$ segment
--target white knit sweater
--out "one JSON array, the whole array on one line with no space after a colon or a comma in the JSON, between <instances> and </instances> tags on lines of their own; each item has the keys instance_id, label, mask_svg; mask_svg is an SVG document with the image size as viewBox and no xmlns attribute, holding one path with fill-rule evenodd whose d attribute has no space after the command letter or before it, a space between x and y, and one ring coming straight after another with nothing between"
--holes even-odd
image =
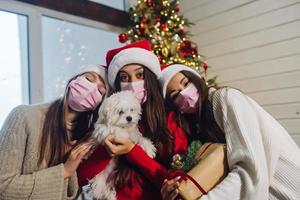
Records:
<instances>
[{"instance_id":1,"label":"white knit sweater","mask_svg":"<svg viewBox=\"0 0 300 200\"><path fill-rule=\"evenodd\" d=\"M224 132L227 145L227 156L230 172L226 178L206 195L202 196L200 200L235 200L239 199L248 200L284 199L293 200L300 200L300 152L299 148L284 128L272 117L265 111L253 100L239 91L234 89L225 88L217 90L212 99L214 115L218 124Z\"/></svg>"}]
</instances>

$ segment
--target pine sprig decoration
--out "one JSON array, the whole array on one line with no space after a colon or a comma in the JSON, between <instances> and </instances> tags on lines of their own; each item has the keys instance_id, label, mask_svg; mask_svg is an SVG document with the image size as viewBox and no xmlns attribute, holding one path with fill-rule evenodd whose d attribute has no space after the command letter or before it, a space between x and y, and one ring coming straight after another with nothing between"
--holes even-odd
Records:
<instances>
[{"instance_id":1,"label":"pine sprig decoration","mask_svg":"<svg viewBox=\"0 0 300 200\"><path fill-rule=\"evenodd\" d=\"M128 31L120 34L119 37L119 41L123 43L129 43L141 40L142 39L146 39L152 43L154 53L156 54L160 61L161 65L164 65L177 63L186 65L194 69L206 79L206 72L209 67L205 61L205 56L199 54L197 45L189 39L190 35L186 28L192 25L183 15L179 14L180 7L179 6L179 0L138 0L136 5L132 8L129 11L131 18L132 25L128 29ZM212 84L215 80L209 80Z\"/></svg>"},{"instance_id":2,"label":"pine sprig decoration","mask_svg":"<svg viewBox=\"0 0 300 200\"><path fill-rule=\"evenodd\" d=\"M198 140L193 141L190 145L189 145L186 156L185 156L183 169L186 173L187 172L193 168L197 163L197 162L196 158L195 160L196 154L202 145L202 143Z\"/></svg>"}]
</instances>

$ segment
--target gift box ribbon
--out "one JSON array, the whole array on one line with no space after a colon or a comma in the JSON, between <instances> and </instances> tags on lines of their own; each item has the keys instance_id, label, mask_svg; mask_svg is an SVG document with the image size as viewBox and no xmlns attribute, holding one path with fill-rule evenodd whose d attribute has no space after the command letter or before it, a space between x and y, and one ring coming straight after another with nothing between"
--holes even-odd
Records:
<instances>
[{"instance_id":1,"label":"gift box ribbon","mask_svg":"<svg viewBox=\"0 0 300 200\"><path fill-rule=\"evenodd\" d=\"M180 181L183 180L187 181L186 180L188 179L194 183L194 184L199 190L202 194L207 194L207 193L199 183L192 177L186 173L181 171L173 171L175 172L171 172L169 175L169 178L172 179L179 176L181 177Z\"/></svg>"}]
</instances>

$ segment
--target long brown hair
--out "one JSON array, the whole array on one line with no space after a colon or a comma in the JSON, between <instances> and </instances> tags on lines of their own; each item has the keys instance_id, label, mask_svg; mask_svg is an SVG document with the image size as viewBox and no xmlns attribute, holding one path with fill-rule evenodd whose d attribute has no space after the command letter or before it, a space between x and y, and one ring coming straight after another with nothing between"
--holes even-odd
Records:
<instances>
[{"instance_id":1,"label":"long brown hair","mask_svg":"<svg viewBox=\"0 0 300 200\"><path fill-rule=\"evenodd\" d=\"M147 94L147 100L142 106L143 111L141 120L143 124L144 131L143 136L149 138L155 145L157 149L157 154L156 159L162 162L166 162L162 158L162 145L169 154L173 153L172 152L173 142L173 138L168 132L166 124L166 112L163 99L162 94L159 88L159 84L156 75L151 71L147 68L143 66L144 68L144 75L145 87ZM131 165L124 159L120 157L118 168L115 175L115 185L118 187L122 187L128 184L131 185L130 181L130 177L132 170L136 171L138 170L135 166ZM120 78L119 73L116 78L115 85L116 91L120 91Z\"/></svg>"},{"instance_id":2,"label":"long brown hair","mask_svg":"<svg viewBox=\"0 0 300 200\"><path fill-rule=\"evenodd\" d=\"M209 88L203 79L198 76L192 72L183 70L179 73L181 73L188 78L191 83L193 83L201 95L199 96L198 103L199 108L196 112L191 114L187 113L181 114L176 105L167 96L166 102L168 110L174 110L177 122L183 129L188 135L190 141L199 139L202 142L225 142L224 132L220 129L214 117L211 102L209 101L208 94Z\"/></svg>"},{"instance_id":3,"label":"long brown hair","mask_svg":"<svg viewBox=\"0 0 300 200\"><path fill-rule=\"evenodd\" d=\"M66 125L67 121L66 116L68 105L67 101L68 87L66 87L65 93L63 98L58 99L52 103L46 113L45 119L42 131L42 136L40 142L40 152L38 161L38 165L40 165L45 161L47 166L52 166L56 165L65 161L67 155L66 154L65 146L69 144L71 140L76 140L79 142L86 140L91 134L93 127L94 122L98 119L98 109L95 109L95 111L89 111L80 113L76 120L77 122L72 132L72 138L69 138ZM73 80L82 74L76 76L69 80L67 86Z\"/></svg>"}]
</instances>

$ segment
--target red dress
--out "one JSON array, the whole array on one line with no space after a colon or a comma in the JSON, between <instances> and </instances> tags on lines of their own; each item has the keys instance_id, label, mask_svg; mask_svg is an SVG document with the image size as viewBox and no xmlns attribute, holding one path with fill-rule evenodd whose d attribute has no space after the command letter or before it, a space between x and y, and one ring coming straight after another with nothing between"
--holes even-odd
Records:
<instances>
[{"instance_id":1,"label":"red dress","mask_svg":"<svg viewBox=\"0 0 300 200\"><path fill-rule=\"evenodd\" d=\"M131 180L134 187L125 186L117 191L117 199L120 200L146 200L161 199L160 193L160 189L162 185L164 179L168 177L168 172L166 168L161 164L149 157L139 145L135 145L133 149L126 155L127 160L139 168L141 172L139 181L136 177L136 172L131 173ZM103 146L99 146L88 159L82 162L79 166L77 170L78 181L80 186L86 185L90 179L91 179L100 172L105 169L106 165L109 163L110 157ZM174 112L169 112L167 119L167 127L170 133L174 138L174 145L173 150L174 154L178 153L183 154L186 152L188 144L187 136L183 131L177 124L174 117ZM162 151L164 160L169 160L172 155L168 155L166 151Z\"/></svg>"}]
</instances>

